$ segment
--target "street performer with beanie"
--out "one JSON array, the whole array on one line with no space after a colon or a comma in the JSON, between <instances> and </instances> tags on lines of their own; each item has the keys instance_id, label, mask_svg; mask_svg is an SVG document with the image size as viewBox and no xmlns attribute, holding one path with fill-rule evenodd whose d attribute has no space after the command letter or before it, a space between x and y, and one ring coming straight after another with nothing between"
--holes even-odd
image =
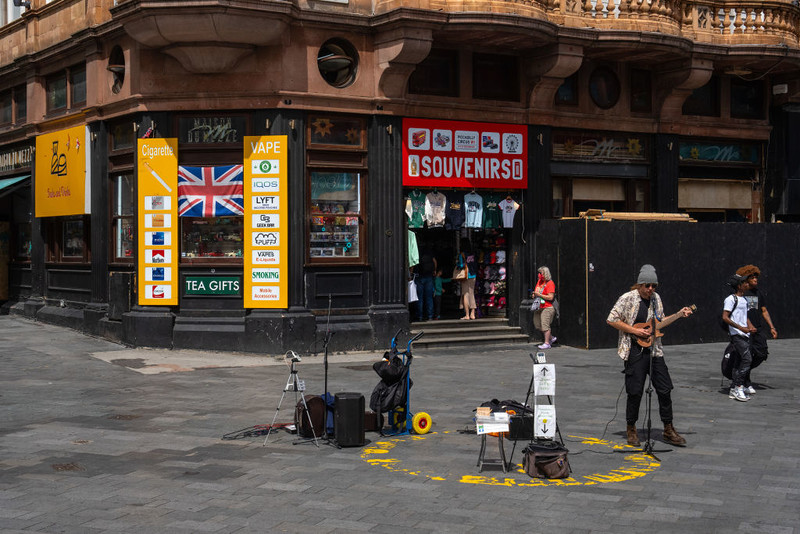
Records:
<instances>
[{"instance_id":1,"label":"street performer with beanie","mask_svg":"<svg viewBox=\"0 0 800 534\"><path fill-rule=\"evenodd\" d=\"M620 296L607 318L607 323L619 331L618 353L624 362L625 385L627 396L626 416L627 426L627 444L634 446L641 446L636 426L647 376L650 372L652 357L652 383L657 393L659 405L659 413L664 426L663 438L665 442L675 446L685 446L686 440L674 429L671 395L673 385L664 359L662 343L658 336L651 337L650 329L655 315L658 331L682 317L688 317L693 312L688 306L665 318L660 296L656 292L658 281L655 268L649 264L644 264L641 268L635 285L627 292Z\"/></svg>"}]
</instances>

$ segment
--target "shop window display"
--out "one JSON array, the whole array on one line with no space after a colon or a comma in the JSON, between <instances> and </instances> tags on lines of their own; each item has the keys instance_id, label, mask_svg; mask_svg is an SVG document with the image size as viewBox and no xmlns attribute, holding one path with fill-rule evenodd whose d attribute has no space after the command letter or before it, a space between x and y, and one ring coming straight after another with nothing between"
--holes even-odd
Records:
<instances>
[{"instance_id":1,"label":"shop window display","mask_svg":"<svg viewBox=\"0 0 800 534\"><path fill-rule=\"evenodd\" d=\"M189 259L196 258L200 259L235 258L242 258L244 249L243 232L243 217L213 217L209 218L197 217L181 217L181 257Z\"/></svg>"},{"instance_id":2,"label":"shop window display","mask_svg":"<svg viewBox=\"0 0 800 534\"><path fill-rule=\"evenodd\" d=\"M361 228L363 217L361 206L361 196L362 178L360 173L324 172L311 172L310 218L309 225L309 256L313 259L344 258L354 259L361 257Z\"/></svg>"}]
</instances>

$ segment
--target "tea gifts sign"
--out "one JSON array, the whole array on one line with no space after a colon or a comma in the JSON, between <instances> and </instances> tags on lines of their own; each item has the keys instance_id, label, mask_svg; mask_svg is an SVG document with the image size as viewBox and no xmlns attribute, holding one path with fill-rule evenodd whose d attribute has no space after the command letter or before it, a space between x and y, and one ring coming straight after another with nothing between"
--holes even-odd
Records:
<instances>
[{"instance_id":1,"label":"tea gifts sign","mask_svg":"<svg viewBox=\"0 0 800 534\"><path fill-rule=\"evenodd\" d=\"M177 205L178 165L177 138L165 139L139 139L137 148L138 190L138 299L139 305L178 305L178 228Z\"/></svg>"},{"instance_id":2,"label":"tea gifts sign","mask_svg":"<svg viewBox=\"0 0 800 534\"><path fill-rule=\"evenodd\" d=\"M244 307L249 308L288 308L288 208L287 135L277 136L245 136L244 147L244 221L246 237L244 247Z\"/></svg>"}]
</instances>

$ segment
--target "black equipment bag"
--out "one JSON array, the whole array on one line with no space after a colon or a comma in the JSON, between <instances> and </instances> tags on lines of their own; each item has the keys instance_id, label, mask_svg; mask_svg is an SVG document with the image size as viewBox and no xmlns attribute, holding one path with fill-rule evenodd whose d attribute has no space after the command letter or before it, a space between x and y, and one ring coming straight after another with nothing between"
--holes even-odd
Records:
<instances>
[{"instance_id":1,"label":"black equipment bag","mask_svg":"<svg viewBox=\"0 0 800 534\"><path fill-rule=\"evenodd\" d=\"M721 372L724 377L728 379L732 379L732 371L740 365L740 356L733 343L729 343L724 352L721 362ZM751 360L751 364L750 368L753 369L757 367L767 359L767 354L766 341L759 345L760 340L752 339L757 334L751 334L750 346Z\"/></svg>"},{"instance_id":2,"label":"black equipment bag","mask_svg":"<svg viewBox=\"0 0 800 534\"><path fill-rule=\"evenodd\" d=\"M724 377L728 379L732 379L732 371L738 366L740 358L738 353L733 343L729 343L724 352L721 364L721 372Z\"/></svg>"},{"instance_id":3,"label":"black equipment bag","mask_svg":"<svg viewBox=\"0 0 800 534\"><path fill-rule=\"evenodd\" d=\"M568 460L568 451L562 444L549 440L547 441L539 441L530 443L523 451L523 469L531 478L556 479L569 478L571 470Z\"/></svg>"},{"instance_id":4,"label":"black equipment bag","mask_svg":"<svg viewBox=\"0 0 800 534\"><path fill-rule=\"evenodd\" d=\"M310 425L305 406L302 399L297 404L295 410L295 424L299 435L306 438L321 437L324 433L326 421L326 404L324 400L321 396L312 395L304 397L310 413L311 424ZM311 426L313 424L313 433Z\"/></svg>"}]
</instances>

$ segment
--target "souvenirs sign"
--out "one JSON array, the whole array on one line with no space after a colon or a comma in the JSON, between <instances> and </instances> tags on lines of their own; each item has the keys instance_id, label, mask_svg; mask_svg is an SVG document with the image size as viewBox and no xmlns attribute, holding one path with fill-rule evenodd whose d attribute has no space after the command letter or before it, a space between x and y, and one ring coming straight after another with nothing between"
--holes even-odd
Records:
<instances>
[{"instance_id":1,"label":"souvenirs sign","mask_svg":"<svg viewBox=\"0 0 800 534\"><path fill-rule=\"evenodd\" d=\"M403 119L403 185L414 187L471 187L507 189L527 189L528 178L527 169L527 126L520 125L416 119Z\"/></svg>"},{"instance_id":2,"label":"souvenirs sign","mask_svg":"<svg viewBox=\"0 0 800 534\"><path fill-rule=\"evenodd\" d=\"M288 208L287 135L276 136L245 136L244 146L244 308L288 308Z\"/></svg>"},{"instance_id":3,"label":"souvenirs sign","mask_svg":"<svg viewBox=\"0 0 800 534\"><path fill-rule=\"evenodd\" d=\"M138 183L138 299L139 305L178 305L178 250L179 242L177 209L178 165L177 138L158 139L138 139L137 155Z\"/></svg>"},{"instance_id":4,"label":"souvenirs sign","mask_svg":"<svg viewBox=\"0 0 800 534\"><path fill-rule=\"evenodd\" d=\"M35 217L47 217L89 214L91 197L90 192L90 177L87 172L89 157L88 128L83 125L36 137L35 166Z\"/></svg>"}]
</instances>

